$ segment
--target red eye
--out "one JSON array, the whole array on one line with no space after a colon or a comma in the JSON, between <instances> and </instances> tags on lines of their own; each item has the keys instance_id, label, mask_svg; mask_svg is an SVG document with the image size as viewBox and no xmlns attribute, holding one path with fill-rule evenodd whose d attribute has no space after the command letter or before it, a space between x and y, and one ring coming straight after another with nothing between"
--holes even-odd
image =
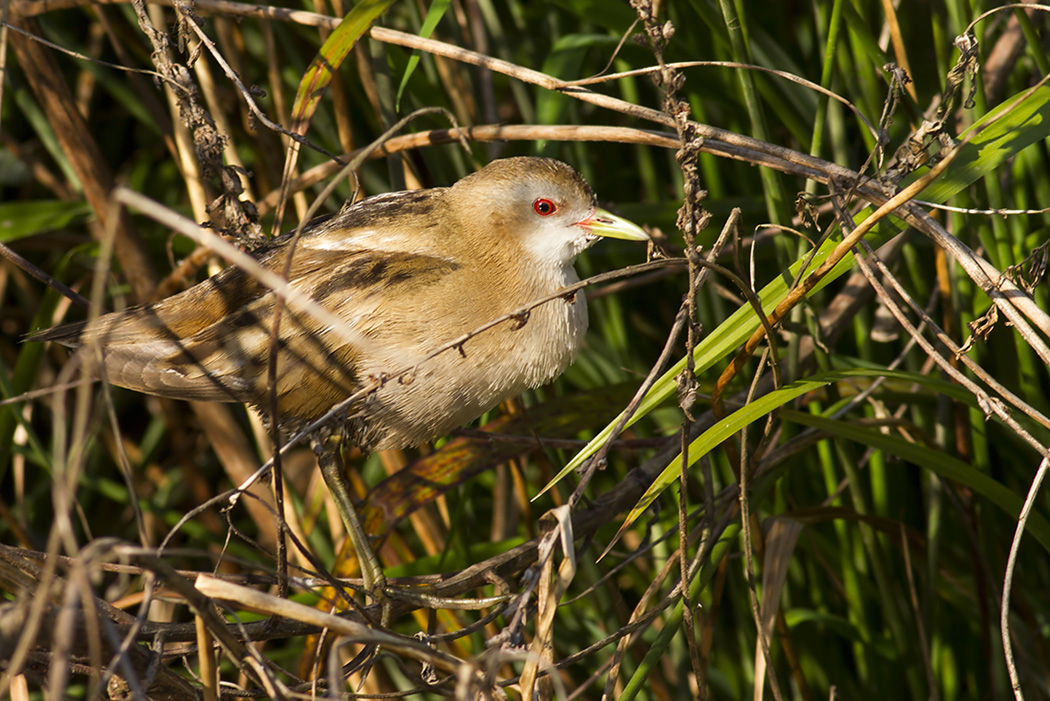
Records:
<instances>
[{"instance_id":1,"label":"red eye","mask_svg":"<svg viewBox=\"0 0 1050 701\"><path fill-rule=\"evenodd\" d=\"M546 198L539 198L533 203L534 211L541 216L549 216L557 211L557 207L554 202Z\"/></svg>"}]
</instances>

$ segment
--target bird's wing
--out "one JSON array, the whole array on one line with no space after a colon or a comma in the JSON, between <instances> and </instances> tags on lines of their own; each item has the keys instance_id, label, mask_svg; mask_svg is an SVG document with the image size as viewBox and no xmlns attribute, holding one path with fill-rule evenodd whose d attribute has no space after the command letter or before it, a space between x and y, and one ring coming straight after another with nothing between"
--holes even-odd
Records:
<instances>
[{"instance_id":1,"label":"bird's wing","mask_svg":"<svg viewBox=\"0 0 1050 701\"><path fill-rule=\"evenodd\" d=\"M437 253L441 237L430 217L444 195L443 189L385 194L358 203L329 218L311 223L297 242L287 279L346 322L340 332L286 305L281 320L278 388L292 406L333 404L357 385L355 358L377 343L388 341L394 328L419 336L427 320L415 312L437 296L432 291L446 284L458 265ZM80 359L103 348L104 370L110 382L137 391L187 400L259 402L265 390L275 295L240 268L231 267L194 287L156 303L106 315L88 324L70 324L36 334L31 340L51 340L83 348ZM252 252L263 267L284 276L291 232Z\"/></svg>"},{"instance_id":2,"label":"bird's wing","mask_svg":"<svg viewBox=\"0 0 1050 701\"><path fill-rule=\"evenodd\" d=\"M283 413L312 418L353 392L359 385L356 357L375 351L375 334L392 308L409 308L459 267L453 262L430 256L369 250L335 252L305 248L294 255L290 282L345 322L338 330L302 311L285 306L281 316L278 367L279 404ZM192 400L262 403L265 392L276 296L267 290L215 319L214 309L220 304L229 310L229 298L211 299L221 291L216 284L196 302L213 321L187 335L169 333L172 325L160 321L169 314L162 304L153 306L151 318L139 311L128 323L146 332L136 342L128 340L135 335L118 326L112 333L121 344L106 344L105 363L109 379L116 384L147 393ZM276 267L276 260L267 260L267 267Z\"/></svg>"}]
</instances>

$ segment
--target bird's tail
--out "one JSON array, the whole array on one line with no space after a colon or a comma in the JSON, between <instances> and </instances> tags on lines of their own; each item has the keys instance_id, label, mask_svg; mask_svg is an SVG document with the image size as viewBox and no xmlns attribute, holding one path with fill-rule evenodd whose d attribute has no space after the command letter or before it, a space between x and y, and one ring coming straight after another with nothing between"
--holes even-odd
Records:
<instances>
[{"instance_id":1,"label":"bird's tail","mask_svg":"<svg viewBox=\"0 0 1050 701\"><path fill-rule=\"evenodd\" d=\"M82 338L87 322L79 321L58 326L52 328L34 331L26 335L23 340L27 342L46 342L53 341L72 348L78 347L82 342Z\"/></svg>"}]
</instances>

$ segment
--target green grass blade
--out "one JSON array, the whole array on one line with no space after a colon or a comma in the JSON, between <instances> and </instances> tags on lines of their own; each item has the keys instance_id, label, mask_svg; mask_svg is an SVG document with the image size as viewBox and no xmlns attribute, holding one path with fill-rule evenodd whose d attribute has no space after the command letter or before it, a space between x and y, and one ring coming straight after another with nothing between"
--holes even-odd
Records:
<instances>
[{"instance_id":1,"label":"green grass blade","mask_svg":"<svg viewBox=\"0 0 1050 701\"><path fill-rule=\"evenodd\" d=\"M429 38L449 7L451 0L434 0L429 8L418 35L423 38ZM399 110L402 96L405 89L420 60L420 55L418 51L414 51L407 62L397 93L395 103L395 110Z\"/></svg>"},{"instance_id":2,"label":"green grass blade","mask_svg":"<svg viewBox=\"0 0 1050 701\"><path fill-rule=\"evenodd\" d=\"M960 390L941 380L911 373L874 368L846 368L816 375L797 381L757 399L736 411L706 431L691 443L688 450L688 466L692 465L738 431L806 393L844 380L883 377L920 383L938 393L960 396ZM971 467L957 460L947 466L943 463L929 464L933 457L948 459L942 452L921 453L920 447L902 440L884 441L880 440L867 443L934 470L940 475L971 486L1009 513L1018 514L1021 502L1019 498ZM630 512L621 530L628 528L652 503L664 490L680 477L680 453L664 469ZM1039 535L1048 537L1043 546L1050 546L1050 529ZM888 438L875 431L879 437Z\"/></svg>"},{"instance_id":3,"label":"green grass blade","mask_svg":"<svg viewBox=\"0 0 1050 701\"><path fill-rule=\"evenodd\" d=\"M310 121L326 88L338 69L360 37L369 29L374 21L392 4L394 0L362 0L345 17L324 43L313 62L301 81L293 106L293 131L304 133L306 124Z\"/></svg>"},{"instance_id":4,"label":"green grass blade","mask_svg":"<svg viewBox=\"0 0 1050 701\"><path fill-rule=\"evenodd\" d=\"M74 223L86 220L93 214L92 208L85 201L75 202L56 200L40 200L27 202L12 202L0 205L0 242L9 243L31 235L64 228Z\"/></svg>"}]
</instances>

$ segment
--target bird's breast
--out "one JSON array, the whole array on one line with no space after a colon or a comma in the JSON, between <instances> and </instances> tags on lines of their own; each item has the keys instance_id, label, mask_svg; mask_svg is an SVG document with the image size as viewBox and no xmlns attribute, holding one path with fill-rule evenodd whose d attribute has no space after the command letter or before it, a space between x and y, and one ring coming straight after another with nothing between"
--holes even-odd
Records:
<instances>
[{"instance_id":1,"label":"bird's breast","mask_svg":"<svg viewBox=\"0 0 1050 701\"><path fill-rule=\"evenodd\" d=\"M587 329L587 309L582 293L569 298L557 298L478 333L460 345L443 351L435 357L426 357L440 348L491 321L516 311L578 279L573 271L548 281L541 287L477 311L471 321L460 320L452 328L435 318L432 327L444 332L428 335L410 355L399 358L414 365L409 382L388 382L368 404L364 442L376 448L394 448L419 444L471 421L503 401L515 397L524 390L546 384L559 376L576 357ZM397 365L397 357L389 357L384 364ZM384 372L392 372L396 368L388 367Z\"/></svg>"}]
</instances>

